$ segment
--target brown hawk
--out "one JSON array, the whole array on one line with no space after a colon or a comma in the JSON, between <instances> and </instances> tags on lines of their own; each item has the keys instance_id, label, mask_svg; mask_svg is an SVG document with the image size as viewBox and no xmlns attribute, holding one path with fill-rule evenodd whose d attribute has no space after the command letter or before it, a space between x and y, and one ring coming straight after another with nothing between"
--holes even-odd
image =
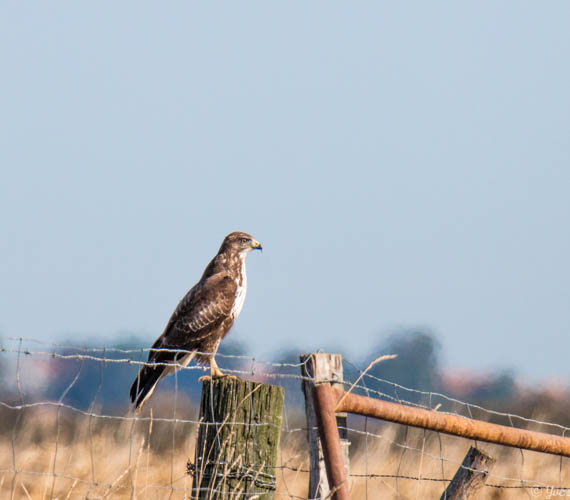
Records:
<instances>
[{"instance_id":1,"label":"brown hawk","mask_svg":"<svg viewBox=\"0 0 570 500\"><path fill-rule=\"evenodd\" d=\"M218 252L208 265L198 283L191 288L180 302L170 318L163 333L154 343L148 357L148 364L142 367L131 387L130 396L138 411L152 394L160 378L175 372L182 366L187 366L193 358L200 364L210 364L210 377L220 377L225 376L220 370L214 358L221 340L226 336L242 309L246 295L247 283L245 261L246 255L253 249L263 250L261 244L248 234L241 232L233 232L226 236ZM176 352L177 349L191 352Z\"/></svg>"}]
</instances>

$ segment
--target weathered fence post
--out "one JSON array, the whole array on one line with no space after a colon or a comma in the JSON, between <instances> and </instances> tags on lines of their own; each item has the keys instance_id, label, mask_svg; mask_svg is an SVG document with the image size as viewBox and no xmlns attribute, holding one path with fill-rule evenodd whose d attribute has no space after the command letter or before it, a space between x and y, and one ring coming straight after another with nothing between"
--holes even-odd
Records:
<instances>
[{"instance_id":1,"label":"weathered fence post","mask_svg":"<svg viewBox=\"0 0 570 500\"><path fill-rule=\"evenodd\" d=\"M276 486L276 468L282 421L284 391L282 387L231 378L207 380L203 383L200 410L200 422L195 452L195 464L189 464L189 470L194 476L192 498L219 500L230 498L249 498L258 495L264 499L272 499Z\"/></svg>"},{"instance_id":2,"label":"weathered fence post","mask_svg":"<svg viewBox=\"0 0 570 500\"><path fill-rule=\"evenodd\" d=\"M442 495L440 500L465 500L474 499L479 491L485 484L488 474L495 463L495 459L487 455L474 447L470 448L464 459L462 464L457 471L454 477Z\"/></svg>"},{"instance_id":3,"label":"weathered fence post","mask_svg":"<svg viewBox=\"0 0 570 500\"><path fill-rule=\"evenodd\" d=\"M303 380L303 392L304 392L310 456L309 499L328 498L330 491L320 439L312 392L314 384L325 381L330 382L333 386L343 389L343 375L342 358L341 354L317 353L305 354L300 356L302 376L313 380ZM349 477L349 447L350 443L347 438L347 413L336 413L337 425L341 440L341 446L346 472L346 477Z\"/></svg>"}]
</instances>

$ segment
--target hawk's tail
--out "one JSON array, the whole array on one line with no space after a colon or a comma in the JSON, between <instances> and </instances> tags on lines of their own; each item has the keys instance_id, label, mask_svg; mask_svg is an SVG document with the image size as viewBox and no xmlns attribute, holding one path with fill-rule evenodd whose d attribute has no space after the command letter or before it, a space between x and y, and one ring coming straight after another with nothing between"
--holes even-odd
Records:
<instances>
[{"instance_id":1,"label":"hawk's tail","mask_svg":"<svg viewBox=\"0 0 570 500\"><path fill-rule=\"evenodd\" d=\"M157 365L159 366L144 366L139 372L131 387L130 392L131 401L134 403L136 410L140 411L147 400L152 394L159 380L163 375L165 366Z\"/></svg>"}]
</instances>

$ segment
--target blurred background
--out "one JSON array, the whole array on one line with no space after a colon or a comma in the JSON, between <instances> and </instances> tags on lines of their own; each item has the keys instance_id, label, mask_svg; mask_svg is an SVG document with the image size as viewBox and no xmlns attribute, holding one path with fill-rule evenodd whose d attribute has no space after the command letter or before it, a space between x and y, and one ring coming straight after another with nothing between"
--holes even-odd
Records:
<instances>
[{"instance_id":1,"label":"blurred background","mask_svg":"<svg viewBox=\"0 0 570 500\"><path fill-rule=\"evenodd\" d=\"M296 359L297 354L317 349L341 352L364 366L381 352L394 352L401 356L381 373L408 386L459 394L468 399L504 397L505 391L565 391L568 381L570 249L570 127L569 4L565 2L410 2L227 3L223 4L176 2L4 3L0 8L0 163L1 167L0 332L4 345L19 337L84 346L149 347L164 327L177 302L196 281L228 232L246 231L262 242L265 252L248 257L249 296L224 349L268 360ZM130 366L125 385L137 370Z\"/></svg>"},{"instance_id":2,"label":"blurred background","mask_svg":"<svg viewBox=\"0 0 570 500\"><path fill-rule=\"evenodd\" d=\"M399 358L378 364L360 382L359 392L455 414L564 435L570 425L570 264L570 64L570 3L562 1L394 2L154 2L125 0L121 2L2 2L0 12L0 496L14 498L133 498L154 490L153 497L187 498L192 479L185 468L193 456L202 370L194 366L162 381L140 416L129 412L128 388L182 295L195 284L227 232L246 231L262 242L265 251L248 256L248 295L241 315L216 358L222 369L250 379L284 385L287 391L279 462L294 467L278 477L280 494L306 498L308 458L298 354L319 349L343 354L345 381L354 382L362 369L380 354L397 354ZM353 479L354 499L383 487L416 498L440 496L441 484L421 477L451 478L471 442L351 416L348 421ZM517 498L531 484L568 485L568 469L558 457L490 448L502 460L485 498ZM368 483L368 474L388 474L385 480Z\"/></svg>"}]
</instances>

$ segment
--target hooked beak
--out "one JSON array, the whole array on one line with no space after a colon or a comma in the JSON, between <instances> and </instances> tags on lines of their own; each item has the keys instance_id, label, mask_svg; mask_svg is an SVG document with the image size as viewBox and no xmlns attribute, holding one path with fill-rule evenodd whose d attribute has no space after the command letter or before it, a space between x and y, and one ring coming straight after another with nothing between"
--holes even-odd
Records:
<instances>
[{"instance_id":1,"label":"hooked beak","mask_svg":"<svg viewBox=\"0 0 570 500\"><path fill-rule=\"evenodd\" d=\"M256 249L262 251L262 247L261 243L256 240L252 240L250 244L252 249Z\"/></svg>"}]
</instances>

